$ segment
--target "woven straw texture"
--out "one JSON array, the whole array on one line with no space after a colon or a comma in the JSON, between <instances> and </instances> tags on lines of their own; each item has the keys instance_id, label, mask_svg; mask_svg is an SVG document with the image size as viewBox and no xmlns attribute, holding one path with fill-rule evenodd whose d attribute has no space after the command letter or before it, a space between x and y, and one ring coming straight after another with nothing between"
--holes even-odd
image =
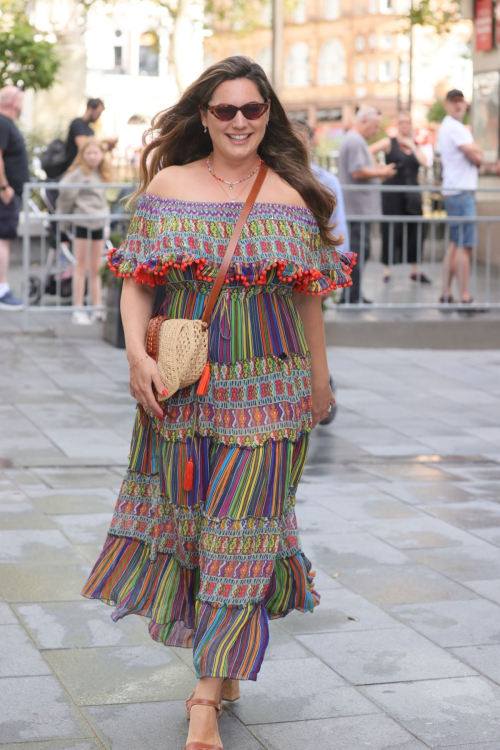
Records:
<instances>
[{"instance_id":1,"label":"woven straw texture","mask_svg":"<svg viewBox=\"0 0 500 750\"><path fill-rule=\"evenodd\" d=\"M178 319L170 319L162 323L159 331L158 370L168 396L158 395L158 400L164 400L183 388L196 382L200 378L208 359L208 334L207 325L200 320Z\"/></svg>"}]
</instances>

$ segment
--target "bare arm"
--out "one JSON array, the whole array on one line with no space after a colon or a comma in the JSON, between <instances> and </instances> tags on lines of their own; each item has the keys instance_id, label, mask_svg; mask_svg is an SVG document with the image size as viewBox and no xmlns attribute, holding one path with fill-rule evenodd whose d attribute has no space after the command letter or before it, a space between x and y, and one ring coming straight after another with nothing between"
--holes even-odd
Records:
<instances>
[{"instance_id":1,"label":"bare arm","mask_svg":"<svg viewBox=\"0 0 500 750\"><path fill-rule=\"evenodd\" d=\"M474 142L473 143L465 144L459 147L470 161L477 166L481 166L483 159L483 153L480 147Z\"/></svg>"},{"instance_id":2,"label":"bare arm","mask_svg":"<svg viewBox=\"0 0 500 750\"><path fill-rule=\"evenodd\" d=\"M327 414L329 405L335 401L329 382L330 378L327 360L325 332L320 296L311 296L293 291L293 300L302 321L308 348L311 353L312 401L311 409L314 428Z\"/></svg>"},{"instance_id":3,"label":"bare arm","mask_svg":"<svg viewBox=\"0 0 500 750\"><path fill-rule=\"evenodd\" d=\"M382 165L371 167L364 167L361 169L351 173L352 178L356 179L365 180L375 178L379 178L386 179L395 175L397 171L393 163L388 165Z\"/></svg>"},{"instance_id":4,"label":"bare arm","mask_svg":"<svg viewBox=\"0 0 500 750\"><path fill-rule=\"evenodd\" d=\"M84 145L89 138L89 136L85 135L77 135L74 140L77 147L79 149Z\"/></svg>"},{"instance_id":5,"label":"bare arm","mask_svg":"<svg viewBox=\"0 0 500 750\"><path fill-rule=\"evenodd\" d=\"M8 186L8 187L0 192L0 198L4 204L8 205L11 201L14 195L14 191L12 187ZM4 161L3 160L3 150L0 149L0 186L8 185L8 181L6 177Z\"/></svg>"},{"instance_id":6,"label":"bare arm","mask_svg":"<svg viewBox=\"0 0 500 750\"><path fill-rule=\"evenodd\" d=\"M413 152L417 160L421 166L426 167L428 166L428 163L427 158L420 148L416 147Z\"/></svg>"},{"instance_id":7,"label":"bare arm","mask_svg":"<svg viewBox=\"0 0 500 750\"><path fill-rule=\"evenodd\" d=\"M155 361L147 356L145 342L148 324L152 314L155 293L155 289L143 284L136 283L133 277L124 278L120 306L125 336L127 357L131 368L130 373L130 393L146 409L161 417L163 413L154 396L152 385L154 384L158 392L163 392L163 385Z\"/></svg>"},{"instance_id":8,"label":"bare arm","mask_svg":"<svg viewBox=\"0 0 500 750\"><path fill-rule=\"evenodd\" d=\"M391 142L389 137L385 137L381 139L368 146L368 148L371 154L375 155L382 151L387 154L390 150Z\"/></svg>"}]
</instances>

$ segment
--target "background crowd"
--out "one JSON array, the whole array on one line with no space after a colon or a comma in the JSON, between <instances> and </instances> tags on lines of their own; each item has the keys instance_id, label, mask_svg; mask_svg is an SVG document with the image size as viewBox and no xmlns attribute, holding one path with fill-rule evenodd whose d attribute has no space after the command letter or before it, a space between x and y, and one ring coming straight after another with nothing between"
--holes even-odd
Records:
<instances>
[{"instance_id":1,"label":"background crowd","mask_svg":"<svg viewBox=\"0 0 500 750\"><path fill-rule=\"evenodd\" d=\"M419 217L423 214L421 192L407 189L418 186L420 169L428 166L428 157L414 141L411 116L406 110L399 113L395 135L376 138L381 129L382 113L373 107L358 109L353 123L342 139L338 159L338 177L314 164L316 177L337 195L338 205L332 220L358 258L352 277L352 286L343 291L338 303L371 303L362 293L362 273L371 254L372 225L382 217ZM79 220L72 235L70 220L61 223L61 229L72 244L76 262L73 273L73 303L77 308L72 319L75 324L89 324L103 316L98 311L90 315L84 310L85 282L88 275L92 306L101 306L101 282L99 272L104 250L104 237L109 211L103 184L112 180L108 154L118 144L115 137L95 138L93 127L104 110L104 101L91 97L83 115L71 120L66 140L48 144L42 163L49 179L77 186L59 191L55 208L61 214L89 215L89 220ZM11 291L8 281L10 243L16 237L24 184L30 177L26 145L16 122L23 107L23 92L13 85L0 90L0 309L21 310L24 302ZM470 130L462 123L468 107L462 91L455 89L448 92L445 102L446 115L439 130L438 146L441 155L444 204L449 217L476 216L475 193L482 156ZM392 265L405 263L410 265L409 279L414 283L428 284L432 281L419 268L423 255L424 228L415 219L406 221L381 220L383 281L390 284ZM444 261L440 303L453 303L457 301L452 292L453 280L457 280L460 302L472 303L469 282L472 249L477 241L474 221L450 223L450 241ZM296 124L312 151L314 132L305 122ZM391 192L381 190L381 184L392 187Z\"/></svg>"}]
</instances>

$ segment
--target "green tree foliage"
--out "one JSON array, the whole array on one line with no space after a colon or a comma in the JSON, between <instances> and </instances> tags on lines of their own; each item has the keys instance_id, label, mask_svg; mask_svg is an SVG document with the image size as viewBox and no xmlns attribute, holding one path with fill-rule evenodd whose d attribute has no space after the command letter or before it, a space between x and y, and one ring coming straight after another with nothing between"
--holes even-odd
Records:
<instances>
[{"instance_id":1,"label":"green tree foliage","mask_svg":"<svg viewBox=\"0 0 500 750\"><path fill-rule=\"evenodd\" d=\"M9 85L16 85L26 89L49 89L55 81L56 75L61 63L56 52L54 44L49 41L29 23L28 18L22 9L14 7L6 8L7 3L2 3L0 19L0 88Z\"/></svg>"},{"instance_id":2,"label":"green tree foliage","mask_svg":"<svg viewBox=\"0 0 500 750\"><path fill-rule=\"evenodd\" d=\"M446 115L443 99L437 99L429 110L427 114L427 121L432 122L441 123Z\"/></svg>"},{"instance_id":3,"label":"green tree foliage","mask_svg":"<svg viewBox=\"0 0 500 750\"><path fill-rule=\"evenodd\" d=\"M460 17L458 0L419 0L412 3L409 11L407 17L411 25L432 26L438 34L448 33L453 23L457 21Z\"/></svg>"}]
</instances>

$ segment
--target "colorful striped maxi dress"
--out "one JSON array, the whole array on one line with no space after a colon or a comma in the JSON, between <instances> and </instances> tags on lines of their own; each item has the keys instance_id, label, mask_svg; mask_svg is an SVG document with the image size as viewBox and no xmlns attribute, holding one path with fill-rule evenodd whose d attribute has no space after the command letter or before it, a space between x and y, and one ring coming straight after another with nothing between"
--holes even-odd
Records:
<instances>
[{"instance_id":1,"label":"colorful striped maxi dress","mask_svg":"<svg viewBox=\"0 0 500 750\"><path fill-rule=\"evenodd\" d=\"M349 284L354 255L323 247L313 213L305 207L256 202L245 225L212 318L209 337L210 379L206 395L196 395L196 384L183 389L170 397L165 418L150 417L145 427L137 414L133 431L130 459L104 546L81 594L114 605L113 621L134 613L148 618L151 638L168 646L192 647L196 675L256 680L268 641L268 620L286 616L291 610L310 611L319 603L310 563L301 549L294 509L296 490L306 458L311 421L310 355L306 344L302 322L292 300L292 290L314 295ZM242 203L200 203L145 195L141 198L124 245L109 252L109 265L117 276L135 277L136 282L165 286L166 295L162 313L175 317L199 318L241 209ZM194 485L188 492L183 487L183 473L190 457L194 459Z\"/></svg>"}]
</instances>

